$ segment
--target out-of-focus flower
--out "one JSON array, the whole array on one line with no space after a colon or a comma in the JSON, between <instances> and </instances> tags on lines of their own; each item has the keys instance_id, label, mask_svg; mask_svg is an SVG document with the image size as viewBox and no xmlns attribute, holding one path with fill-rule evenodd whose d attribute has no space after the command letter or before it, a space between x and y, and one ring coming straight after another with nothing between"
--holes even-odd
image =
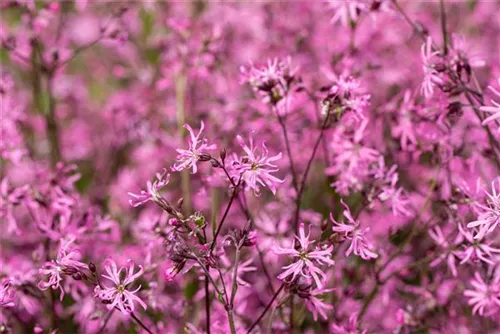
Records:
<instances>
[{"instance_id":1,"label":"out-of-focus flower","mask_svg":"<svg viewBox=\"0 0 500 334\"><path fill-rule=\"evenodd\" d=\"M458 276L457 275L457 270L456 266L457 252L450 247L455 247L460 244L463 240L463 235L459 233L457 235L452 243L447 242L449 237L445 237L440 227L436 226L428 231L428 234L441 249L438 256L430 263L430 267L435 267L445 260L449 269L454 277Z\"/></svg>"},{"instance_id":2,"label":"out-of-focus flower","mask_svg":"<svg viewBox=\"0 0 500 334\"><path fill-rule=\"evenodd\" d=\"M58 254L56 259L45 263L41 269L39 270L40 274L48 276L48 281L40 281L37 286L42 290L46 290L49 288L55 289L60 289L61 293L60 298L62 300L64 296L64 291L61 285L62 279L63 281L62 275L72 275L87 267L88 266L78 260L79 255L79 251L71 247L71 244L75 241L75 237L71 236L67 240L61 239Z\"/></svg>"},{"instance_id":3,"label":"out-of-focus flower","mask_svg":"<svg viewBox=\"0 0 500 334\"><path fill-rule=\"evenodd\" d=\"M494 183L500 183L500 181L493 181L491 184L491 193L485 192L487 196L487 205L483 205L478 203L476 204L479 208L480 211L477 220L468 223L467 226L469 228L478 228L479 232L475 235L474 239L482 239L485 235L490 233L494 231L496 227L500 224L500 190L497 194L497 185Z\"/></svg>"},{"instance_id":4,"label":"out-of-focus flower","mask_svg":"<svg viewBox=\"0 0 500 334\"><path fill-rule=\"evenodd\" d=\"M360 223L355 221L348 206L342 201L342 205L346 208L343 212L344 217L347 219L347 223L345 222L340 223L335 220L332 214L330 214L330 218L333 224L332 230L345 238L345 239L350 240L350 245L345 254L347 256L353 253L365 260L369 260L373 258L378 258L377 254L373 252L373 247L366 238L365 233L369 232L369 228L361 229L360 227Z\"/></svg>"},{"instance_id":5,"label":"out-of-focus flower","mask_svg":"<svg viewBox=\"0 0 500 334\"><path fill-rule=\"evenodd\" d=\"M367 330L360 329L360 325L358 322L358 315L359 314L355 313L349 317L349 320L347 324L343 325L332 324L330 331L331 334L366 334Z\"/></svg>"},{"instance_id":6,"label":"out-of-focus flower","mask_svg":"<svg viewBox=\"0 0 500 334\"><path fill-rule=\"evenodd\" d=\"M327 312L333 310L333 306L324 302L321 298L321 295L325 295L334 290L335 289L325 289L317 288L310 291L310 295L305 299L305 303L308 310L313 313L313 317L316 322L319 314L325 321L328 317Z\"/></svg>"},{"instance_id":7,"label":"out-of-focus flower","mask_svg":"<svg viewBox=\"0 0 500 334\"><path fill-rule=\"evenodd\" d=\"M177 158L177 162L172 168L173 171L180 171L192 168L192 172L194 175L197 171L197 163L205 152L217 149L215 144L209 145L208 146L206 138L200 139L202 133L204 128L204 123L202 120L201 123L200 130L196 136L194 132L190 125L186 124L183 126L189 131L190 137L189 147L187 150L183 149L177 149L178 154Z\"/></svg>"},{"instance_id":8,"label":"out-of-focus flower","mask_svg":"<svg viewBox=\"0 0 500 334\"><path fill-rule=\"evenodd\" d=\"M427 98L430 98L434 92L434 88L436 84L440 84L444 82L440 75L437 71L435 66L438 60L439 51L432 51L432 38L428 37L426 41L421 48L421 56L423 65L424 77L421 89L422 94Z\"/></svg>"},{"instance_id":9,"label":"out-of-focus flower","mask_svg":"<svg viewBox=\"0 0 500 334\"><path fill-rule=\"evenodd\" d=\"M291 58L289 57L283 60L279 60L276 58L268 60L267 65L257 69L252 63L248 69L243 66L240 68L241 76L241 82L244 83L248 82L255 91L262 96L264 102L275 105L288 94L295 79L297 68L292 67Z\"/></svg>"},{"instance_id":10,"label":"out-of-focus flower","mask_svg":"<svg viewBox=\"0 0 500 334\"><path fill-rule=\"evenodd\" d=\"M128 194L133 198L128 201L133 207L137 207L142 205L150 201L156 202L160 201L161 197L159 191L169 183L170 179L170 174L167 174L167 170L164 168L161 173L156 173L156 179L153 183L150 181L147 182L147 191L141 190L141 194L136 194L129 192Z\"/></svg>"},{"instance_id":11,"label":"out-of-focus flower","mask_svg":"<svg viewBox=\"0 0 500 334\"><path fill-rule=\"evenodd\" d=\"M492 105L494 106L483 106L479 109L487 113L493 114L483 120L482 124L487 125L488 123L492 123L496 121L498 125L498 130L500 133L500 102L494 101L496 100L491 100ZM500 92L496 90L493 86L489 86L489 88L499 99L500 97ZM500 77L499 79L497 79L499 87L500 85Z\"/></svg>"},{"instance_id":12,"label":"out-of-focus flower","mask_svg":"<svg viewBox=\"0 0 500 334\"><path fill-rule=\"evenodd\" d=\"M0 308L6 308L13 307L15 306L14 299L14 291L10 288L11 286L10 282L8 279L4 279L0 284Z\"/></svg>"},{"instance_id":13,"label":"out-of-focus flower","mask_svg":"<svg viewBox=\"0 0 500 334\"><path fill-rule=\"evenodd\" d=\"M264 143L261 144L261 150L254 146L253 137L249 135L249 147L245 142L242 137L238 135L237 140L245 154L233 162L233 167L242 178L250 189L253 189L256 194L260 194L260 186L264 186L269 188L274 195L276 193L277 185L284 182L271 174L277 172L278 170L277 166L273 164L273 162L281 159L282 155L281 153L270 157L269 152Z\"/></svg>"},{"instance_id":14,"label":"out-of-focus flower","mask_svg":"<svg viewBox=\"0 0 500 334\"><path fill-rule=\"evenodd\" d=\"M473 289L468 289L464 291L464 295L469 299L468 304L472 306L472 310L474 314L478 314L482 316L489 316L498 312L500 308L500 276L495 277L488 285L477 271L470 283Z\"/></svg>"},{"instance_id":15,"label":"out-of-focus flower","mask_svg":"<svg viewBox=\"0 0 500 334\"><path fill-rule=\"evenodd\" d=\"M460 264L464 264L470 260L482 261L490 265L494 265L492 258L494 253L500 253L500 249L492 247L482 238L480 239L475 239L472 232L463 228L461 224L458 225L459 232L465 239L469 243L466 245L464 245L464 249L456 253L461 259Z\"/></svg>"},{"instance_id":16,"label":"out-of-focus flower","mask_svg":"<svg viewBox=\"0 0 500 334\"><path fill-rule=\"evenodd\" d=\"M141 288L140 284L135 290L131 290L131 286L144 272L142 266L139 266L139 271L134 273L135 267L134 263L130 260L128 262L128 268L122 267L118 270L116 263L113 260L109 259L105 261L105 270L107 274L101 275L112 282L112 286L96 286L95 293L97 297L107 304L107 308L111 310L117 307L122 313L126 314L134 312L136 302L146 310L147 306L136 294Z\"/></svg>"},{"instance_id":17,"label":"out-of-focus flower","mask_svg":"<svg viewBox=\"0 0 500 334\"><path fill-rule=\"evenodd\" d=\"M325 273L316 265L321 265L325 264L331 266L335 263L331 258L331 253L333 250L333 245L323 249L317 247L311 248L315 241L310 241L310 231L306 237L305 228L303 224L299 228L299 235L294 237L298 240L298 247L288 248L283 248L275 244L273 250L276 254L285 255L289 255L297 259L293 263L283 267L286 270L278 276L278 279L285 280L291 276L291 281L295 280L298 277L313 278L318 288L322 288L324 279L326 278Z\"/></svg>"},{"instance_id":18,"label":"out-of-focus flower","mask_svg":"<svg viewBox=\"0 0 500 334\"><path fill-rule=\"evenodd\" d=\"M347 0L341 1L335 0L331 0L327 2L329 6L335 12L331 19L331 23L335 23L340 22L344 26L348 27L351 23L356 23L361 13L365 11L369 10L369 1L357 0Z\"/></svg>"},{"instance_id":19,"label":"out-of-focus flower","mask_svg":"<svg viewBox=\"0 0 500 334\"><path fill-rule=\"evenodd\" d=\"M403 188L396 186L398 181L399 177L398 173L396 172L397 166L393 165L387 172L387 175L385 176L386 184L382 186L380 194L378 196L379 200L383 202L388 201L391 203L392 211L395 216L412 216L412 212L409 208L410 201L409 201Z\"/></svg>"}]
</instances>

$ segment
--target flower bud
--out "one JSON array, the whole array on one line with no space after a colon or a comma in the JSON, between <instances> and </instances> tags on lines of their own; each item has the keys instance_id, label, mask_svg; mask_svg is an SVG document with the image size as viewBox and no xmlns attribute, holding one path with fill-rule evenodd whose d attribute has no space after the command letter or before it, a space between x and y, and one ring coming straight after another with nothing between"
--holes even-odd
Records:
<instances>
[{"instance_id":1,"label":"flower bud","mask_svg":"<svg viewBox=\"0 0 500 334\"><path fill-rule=\"evenodd\" d=\"M89 270L94 273L95 273L97 269L95 264L92 262L91 261L88 265Z\"/></svg>"},{"instance_id":2,"label":"flower bud","mask_svg":"<svg viewBox=\"0 0 500 334\"><path fill-rule=\"evenodd\" d=\"M203 162L210 161L212 158L210 154L204 152L199 155L199 161Z\"/></svg>"}]
</instances>

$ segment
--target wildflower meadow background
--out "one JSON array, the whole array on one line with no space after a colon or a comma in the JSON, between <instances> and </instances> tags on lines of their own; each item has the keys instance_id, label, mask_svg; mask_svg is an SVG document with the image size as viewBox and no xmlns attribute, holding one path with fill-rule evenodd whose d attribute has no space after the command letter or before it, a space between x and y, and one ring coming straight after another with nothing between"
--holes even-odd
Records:
<instances>
[{"instance_id":1,"label":"wildflower meadow background","mask_svg":"<svg viewBox=\"0 0 500 334\"><path fill-rule=\"evenodd\" d=\"M190 1L0 0L0 54L0 333L254 333L325 333L338 334L405 333L500 334L500 2L492 0L435 1L399 0L261 1Z\"/></svg>"}]
</instances>

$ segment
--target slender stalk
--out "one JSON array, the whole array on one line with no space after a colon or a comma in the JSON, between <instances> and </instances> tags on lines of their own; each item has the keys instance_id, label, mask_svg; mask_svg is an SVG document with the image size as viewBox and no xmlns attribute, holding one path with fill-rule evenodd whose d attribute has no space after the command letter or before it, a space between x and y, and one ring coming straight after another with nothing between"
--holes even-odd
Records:
<instances>
[{"instance_id":1,"label":"slender stalk","mask_svg":"<svg viewBox=\"0 0 500 334\"><path fill-rule=\"evenodd\" d=\"M50 153L51 163L53 167L60 161L61 157L58 125L55 118L55 113L56 103L55 99L53 95L53 73L50 73L47 81L47 85L49 104L47 112L45 118L46 119L47 133L50 145Z\"/></svg>"},{"instance_id":2,"label":"slender stalk","mask_svg":"<svg viewBox=\"0 0 500 334\"><path fill-rule=\"evenodd\" d=\"M175 79L176 103L176 110L178 131L181 138L183 138L186 136L186 132L184 128L185 120L185 104L187 84L187 80L184 74L178 74ZM191 196L190 185L190 177L189 170L182 170L181 173L181 185L184 202L184 206L185 210L188 214L192 212Z\"/></svg>"},{"instance_id":3,"label":"slender stalk","mask_svg":"<svg viewBox=\"0 0 500 334\"><path fill-rule=\"evenodd\" d=\"M309 159L304 172L300 186L297 193L296 204L296 208L294 218L294 231L296 235L298 228L298 224L299 220L302 197L309 172L313 161L315 157L319 146L322 140L330 114L330 112L328 112L323 123L321 127L320 133L316 142L314 146L313 151Z\"/></svg>"},{"instance_id":4,"label":"slender stalk","mask_svg":"<svg viewBox=\"0 0 500 334\"><path fill-rule=\"evenodd\" d=\"M226 312L228 313L228 317L231 333L232 334L236 334L236 327L235 327L233 311L234 310L230 309Z\"/></svg>"},{"instance_id":5,"label":"slender stalk","mask_svg":"<svg viewBox=\"0 0 500 334\"><path fill-rule=\"evenodd\" d=\"M283 289L284 288L284 284L283 283L273 296L269 302L266 307L260 315L254 322L250 327L247 332L247 334L250 334L253 329L257 326L265 315L269 310L276 299Z\"/></svg>"},{"instance_id":6,"label":"slender stalk","mask_svg":"<svg viewBox=\"0 0 500 334\"><path fill-rule=\"evenodd\" d=\"M296 171L291 150L291 148L287 130L285 120L279 113L276 107L272 107L275 111L278 121L281 127L285 143L285 145L289 162L292 175L292 184L296 191L298 191L298 178L297 180L298 175Z\"/></svg>"},{"instance_id":7,"label":"slender stalk","mask_svg":"<svg viewBox=\"0 0 500 334\"><path fill-rule=\"evenodd\" d=\"M223 225L225 221L236 196L237 196L238 188L241 182L241 175L238 183L234 186L232 195L223 215L218 225L210 248L213 250L216 244L218 235L219 235Z\"/></svg>"},{"instance_id":8,"label":"slender stalk","mask_svg":"<svg viewBox=\"0 0 500 334\"><path fill-rule=\"evenodd\" d=\"M139 318L132 312L133 313L130 313L132 318L145 330L150 334L154 334L153 333Z\"/></svg>"},{"instance_id":9,"label":"slender stalk","mask_svg":"<svg viewBox=\"0 0 500 334\"><path fill-rule=\"evenodd\" d=\"M446 14L444 6L444 1L440 0L440 9L441 23L441 27L443 38L443 50L445 57L448 53L448 37L446 19Z\"/></svg>"},{"instance_id":10,"label":"slender stalk","mask_svg":"<svg viewBox=\"0 0 500 334\"><path fill-rule=\"evenodd\" d=\"M367 310L369 306L377 294L379 289L379 285L377 282L372 289L368 296L365 300L363 304L360 312L358 316L358 321L361 321Z\"/></svg>"},{"instance_id":11,"label":"slender stalk","mask_svg":"<svg viewBox=\"0 0 500 334\"><path fill-rule=\"evenodd\" d=\"M206 323L206 328L207 334L210 334L211 327L210 322L210 304L209 285L209 279L207 275L205 274L205 303Z\"/></svg>"},{"instance_id":12,"label":"slender stalk","mask_svg":"<svg viewBox=\"0 0 500 334\"><path fill-rule=\"evenodd\" d=\"M235 256L233 273L232 284L232 288L230 302L230 307L233 308L234 306L234 300L237 292L238 286L237 278L238 276L238 270L240 258L240 249L238 246L236 249Z\"/></svg>"},{"instance_id":13,"label":"slender stalk","mask_svg":"<svg viewBox=\"0 0 500 334\"><path fill-rule=\"evenodd\" d=\"M115 309L113 309L108 312L104 321L98 332L99 333L103 333L104 331L104 330L109 322L110 319Z\"/></svg>"}]
</instances>

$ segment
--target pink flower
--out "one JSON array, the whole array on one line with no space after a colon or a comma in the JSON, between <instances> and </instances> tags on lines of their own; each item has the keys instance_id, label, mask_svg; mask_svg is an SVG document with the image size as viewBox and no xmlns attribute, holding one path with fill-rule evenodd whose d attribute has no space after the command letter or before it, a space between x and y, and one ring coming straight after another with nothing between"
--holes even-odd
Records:
<instances>
[{"instance_id":1,"label":"pink flower","mask_svg":"<svg viewBox=\"0 0 500 334\"><path fill-rule=\"evenodd\" d=\"M421 56L423 65L424 77L421 89L422 94L427 98L429 98L433 95L434 91L434 87L436 84L443 83L443 79L439 75L434 66L437 61L436 59L439 54L439 51L432 51L432 38L429 36L426 41L421 48Z\"/></svg>"},{"instance_id":2,"label":"pink flower","mask_svg":"<svg viewBox=\"0 0 500 334\"><path fill-rule=\"evenodd\" d=\"M346 239L351 241L350 245L345 254L345 256L349 256L351 252L365 260L369 260L373 258L377 258L379 256L373 252L373 248L372 246L365 237L365 235L369 230L369 228L361 229L359 222L356 222L353 217L348 206L342 201L341 202L345 209L343 212L344 217L347 218L347 223L340 223L335 220L332 214L330 214L330 218L334 225L332 228L333 231L342 235Z\"/></svg>"},{"instance_id":3,"label":"pink flower","mask_svg":"<svg viewBox=\"0 0 500 334\"><path fill-rule=\"evenodd\" d=\"M500 275L495 276L491 283L487 284L482 278L480 274L476 272L473 280L469 283L473 286L473 290L468 289L464 291L464 295L469 298L468 304L472 306L472 311L475 315L477 313L482 316L489 316L494 314L499 311L500 305Z\"/></svg>"},{"instance_id":4,"label":"pink flower","mask_svg":"<svg viewBox=\"0 0 500 334\"><path fill-rule=\"evenodd\" d=\"M387 201L391 202L392 212L394 216L412 216L413 214L409 207L410 202L406 195L405 191L400 187L396 187L399 177L398 173L396 173L397 166L393 165L387 172L385 176L385 180L386 184L380 189L382 190L378 196L379 200L383 202Z\"/></svg>"},{"instance_id":5,"label":"pink flower","mask_svg":"<svg viewBox=\"0 0 500 334\"><path fill-rule=\"evenodd\" d=\"M284 280L291 276L291 281L295 280L299 275L306 278L312 277L316 283L317 287L321 288L326 275L317 265L326 264L330 266L335 263L331 258L331 253L333 250L333 245L323 249L316 247L309 249L315 241L309 241L310 233L306 236L303 223L298 230L300 235L295 237L299 243L299 248L283 248L276 245L274 247L274 253L282 255L290 255L297 260L291 264L283 267L286 270L278 276L278 279Z\"/></svg>"},{"instance_id":6,"label":"pink flower","mask_svg":"<svg viewBox=\"0 0 500 334\"><path fill-rule=\"evenodd\" d=\"M294 80L294 77L298 69L291 66L291 58L288 57L283 60L279 60L276 58L268 60L267 65L258 69L251 63L249 69L242 66L240 69L241 75L241 83L245 83L248 82L252 88L262 96L264 102L275 104L280 100L287 95L290 90L290 86Z\"/></svg>"},{"instance_id":7,"label":"pink flower","mask_svg":"<svg viewBox=\"0 0 500 334\"><path fill-rule=\"evenodd\" d=\"M128 268L122 267L118 270L116 263L113 260L109 259L105 263L105 270L107 274L101 275L114 283L109 287L104 286L102 287L97 286L95 290L96 296L107 303L107 308L110 310L116 307L123 313L126 314L134 312L136 302L146 310L147 306L136 294L140 289L140 285L134 290L130 290L130 287L135 280L142 275L144 271L141 265L139 267L139 271L134 274L134 264L130 259L128 262Z\"/></svg>"},{"instance_id":8,"label":"pink flower","mask_svg":"<svg viewBox=\"0 0 500 334\"><path fill-rule=\"evenodd\" d=\"M260 186L267 186L274 195L276 193L277 185L284 181L270 174L278 171L277 166L273 164L273 162L281 159L282 155L281 153L271 157L268 156L269 152L264 143L261 144L261 150L254 146L253 138L249 135L249 142L250 146L247 146L242 137L238 135L237 140L246 154L234 162L233 166L240 175L250 189L253 189L256 194L260 194Z\"/></svg>"},{"instance_id":9,"label":"pink flower","mask_svg":"<svg viewBox=\"0 0 500 334\"><path fill-rule=\"evenodd\" d=\"M62 300L64 296L64 291L61 285L62 279L63 281L62 275L72 275L87 267L87 265L77 260L80 253L76 250L69 247L75 241L75 237L73 236L67 240L61 239L60 244L60 248L56 259L45 263L39 271L40 274L48 276L48 282L40 281L37 286L42 290L47 290L50 286L53 290L60 289L61 293L60 298Z\"/></svg>"},{"instance_id":10,"label":"pink flower","mask_svg":"<svg viewBox=\"0 0 500 334\"><path fill-rule=\"evenodd\" d=\"M345 0L341 1L335 0L330 0L328 3L330 7L334 10L334 14L331 19L331 23L335 23L340 22L342 25L347 27L352 22L356 22L358 19L361 13L369 9L368 5L368 1L356 0Z\"/></svg>"},{"instance_id":11,"label":"pink flower","mask_svg":"<svg viewBox=\"0 0 500 334\"><path fill-rule=\"evenodd\" d=\"M207 151L210 151L216 149L216 145L208 145L206 139L199 139L202 133L204 128L204 123L205 122L201 121L201 126L199 131L197 135L195 135L193 129L187 123L183 126L189 131L190 135L190 139L189 146L188 150L181 149L177 149L178 154L177 159L177 163L172 168L173 171L180 171L192 168L192 172L194 175L197 171L197 163L200 159L200 156Z\"/></svg>"},{"instance_id":12,"label":"pink flower","mask_svg":"<svg viewBox=\"0 0 500 334\"><path fill-rule=\"evenodd\" d=\"M430 263L430 267L435 267L445 260L447 264L449 269L454 277L458 276L457 275L457 271L456 264L457 252L450 250L450 244L448 241L449 237L445 237L440 227L436 226L428 231L428 234L441 249L439 253L438 252L439 256ZM463 235L458 233L452 244L455 246L460 244L463 240Z\"/></svg>"},{"instance_id":13,"label":"pink flower","mask_svg":"<svg viewBox=\"0 0 500 334\"><path fill-rule=\"evenodd\" d=\"M330 331L331 334L365 334L368 332L365 330L360 329L360 326L358 322L358 315L359 314L355 313L349 317L349 322L345 325L340 325L332 324Z\"/></svg>"},{"instance_id":14,"label":"pink flower","mask_svg":"<svg viewBox=\"0 0 500 334\"><path fill-rule=\"evenodd\" d=\"M319 298L321 295L325 295L335 289L315 289L311 291L309 297L305 299L305 304L308 310L313 313L313 317L316 322L319 314L324 320L328 320L327 312L333 310L333 306L324 302L323 300Z\"/></svg>"},{"instance_id":15,"label":"pink flower","mask_svg":"<svg viewBox=\"0 0 500 334\"><path fill-rule=\"evenodd\" d=\"M468 223L467 226L468 228L472 228L479 227L479 232L475 235L474 239L482 239L485 235L490 233L494 231L496 227L500 224L500 192L497 193L495 182L494 180L491 185L492 190L491 194L485 191L488 198L487 201L487 205L477 204L475 205L479 207L480 212L477 220Z\"/></svg>"},{"instance_id":16,"label":"pink flower","mask_svg":"<svg viewBox=\"0 0 500 334\"><path fill-rule=\"evenodd\" d=\"M484 106L479 109L485 112L493 114L492 115L483 120L482 124L485 125L492 122L496 121L498 125L500 118L500 102L494 101L496 100L491 100L493 106ZM489 86L489 88L496 96L500 98L500 92L491 86ZM500 85L500 77L498 80L498 84ZM500 126L499 124L498 130L500 133Z\"/></svg>"},{"instance_id":17,"label":"pink flower","mask_svg":"<svg viewBox=\"0 0 500 334\"><path fill-rule=\"evenodd\" d=\"M463 264L469 261L470 259L482 261L493 266L494 262L490 259L493 257L493 253L500 253L500 249L491 247L488 243L481 239L475 239L472 232L464 229L460 223L458 227L460 233L465 239L469 243L464 246L464 250L456 253L462 260L459 264Z\"/></svg>"},{"instance_id":18,"label":"pink flower","mask_svg":"<svg viewBox=\"0 0 500 334\"><path fill-rule=\"evenodd\" d=\"M10 287L10 282L8 279L4 279L0 285L0 308L7 308L15 306L14 299L14 292Z\"/></svg>"},{"instance_id":19,"label":"pink flower","mask_svg":"<svg viewBox=\"0 0 500 334\"><path fill-rule=\"evenodd\" d=\"M170 179L170 174L167 174L167 170L164 168L161 174L156 172L156 179L152 184L150 180L147 183L147 191L141 190L141 194L136 194L129 192L128 195L134 197L128 201L133 207L137 207L146 203L149 201L158 202L161 198L159 191L169 183Z\"/></svg>"},{"instance_id":20,"label":"pink flower","mask_svg":"<svg viewBox=\"0 0 500 334\"><path fill-rule=\"evenodd\" d=\"M4 218L7 223L7 227L6 231L8 234L13 233L19 234L20 232L17 222L14 216L14 208L19 205L25 196L28 190L28 186L24 186L19 188L10 188L9 183L7 178L4 178L0 183L0 218Z\"/></svg>"}]
</instances>

